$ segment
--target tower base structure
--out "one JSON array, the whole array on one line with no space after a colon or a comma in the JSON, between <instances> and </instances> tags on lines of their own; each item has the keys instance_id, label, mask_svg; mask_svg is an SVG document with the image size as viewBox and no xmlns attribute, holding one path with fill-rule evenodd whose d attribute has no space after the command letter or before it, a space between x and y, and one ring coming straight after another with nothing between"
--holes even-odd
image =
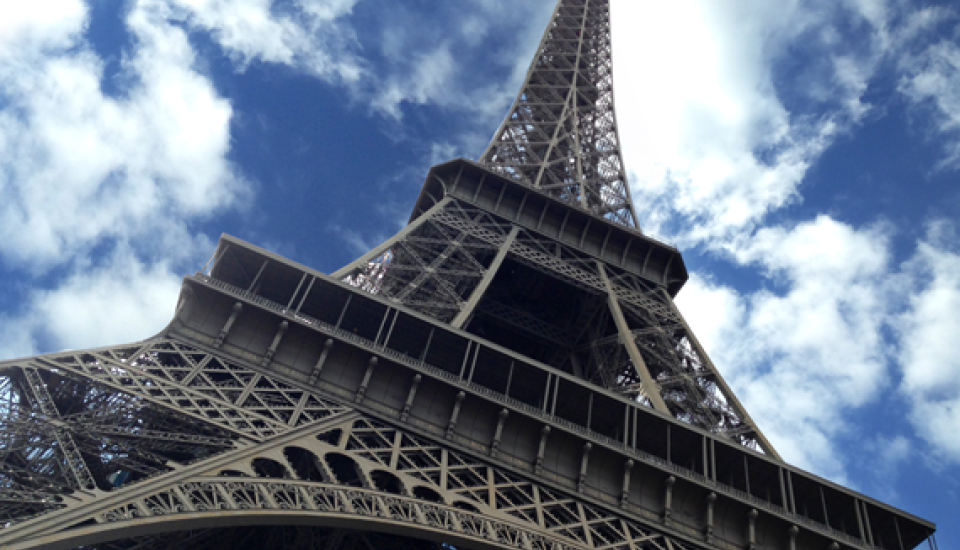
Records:
<instances>
[{"instance_id":1,"label":"tower base structure","mask_svg":"<svg viewBox=\"0 0 960 550\"><path fill-rule=\"evenodd\" d=\"M649 399L575 370L573 361L546 354L545 318L538 312L501 313L497 275L478 277L448 320L439 318L443 303L410 299L425 287L425 276L406 297L384 291L376 274L403 264L374 265L382 250L331 277L229 236L223 236L209 268L185 278L173 322L157 337L134 344L52 354L0 363L0 382L5 398L0 455L0 547L7 549L252 547L317 548L445 548L557 550L912 549L928 538L935 525L789 465L728 430L706 429L680 414L668 392L662 412ZM665 316L673 315L669 294L686 276L666 247L567 204L510 198L513 181L464 160L434 168L410 225L447 222L467 236L440 243L488 242L483 269L532 268L521 260L535 237L581 251L575 263L561 248L539 252L540 285L568 284L609 301L647 300ZM659 282L668 297L616 289L628 272ZM622 346L641 328L612 324L609 336ZM436 215L449 207L468 213L475 225ZM668 382L663 371L653 381Z\"/></svg>"}]
</instances>

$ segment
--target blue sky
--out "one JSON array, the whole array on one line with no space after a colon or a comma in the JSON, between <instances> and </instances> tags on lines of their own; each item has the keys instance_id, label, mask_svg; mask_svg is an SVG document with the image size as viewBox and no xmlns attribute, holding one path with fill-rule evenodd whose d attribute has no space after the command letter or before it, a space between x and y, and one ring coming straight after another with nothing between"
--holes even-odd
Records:
<instances>
[{"instance_id":1,"label":"blue sky","mask_svg":"<svg viewBox=\"0 0 960 550\"><path fill-rule=\"evenodd\" d=\"M643 229L683 248L692 278L677 300L712 357L760 426L788 461L939 523L941 548L960 547L960 246L960 6L952 2L889 0L612 1L617 108L623 151ZM403 226L429 165L455 157L478 158L516 93L554 4L553 0L98 0L35 0L4 5L0 41L0 358L139 340L161 330L172 313L181 277L202 267L223 231L331 273Z\"/></svg>"}]
</instances>

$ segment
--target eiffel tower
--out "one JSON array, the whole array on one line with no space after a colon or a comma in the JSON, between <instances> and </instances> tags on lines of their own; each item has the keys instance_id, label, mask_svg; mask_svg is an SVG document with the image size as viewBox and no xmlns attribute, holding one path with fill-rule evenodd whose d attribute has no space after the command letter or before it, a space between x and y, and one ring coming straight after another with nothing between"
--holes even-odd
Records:
<instances>
[{"instance_id":1,"label":"eiffel tower","mask_svg":"<svg viewBox=\"0 0 960 550\"><path fill-rule=\"evenodd\" d=\"M622 164L614 110L608 0L559 0L521 92L479 163L461 159L431 168L406 229L330 276L225 235L207 266L184 280L174 319L158 336L133 344L51 354L0 363L0 547L7 549L443 549L612 550L779 549L911 549L931 537L935 525L784 463L732 392L672 301L688 277L679 251L640 232Z\"/></svg>"}]
</instances>

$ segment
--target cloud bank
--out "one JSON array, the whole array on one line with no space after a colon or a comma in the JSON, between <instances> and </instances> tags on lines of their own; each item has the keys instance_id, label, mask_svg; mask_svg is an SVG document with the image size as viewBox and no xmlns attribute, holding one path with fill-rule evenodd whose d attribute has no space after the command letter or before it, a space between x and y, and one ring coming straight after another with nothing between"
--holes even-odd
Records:
<instances>
[{"instance_id":1,"label":"cloud bank","mask_svg":"<svg viewBox=\"0 0 960 550\"><path fill-rule=\"evenodd\" d=\"M944 344L960 337L955 304L960 282L953 274L957 251L945 248L943 237L917 241L906 265L896 264L891 239L899 230L880 218L860 227L828 215L791 220L791 207L802 202L808 171L837 140L856 132L867 116L882 116L865 96L872 81L893 78L895 91L914 114L932 120L927 138L945 141L940 169L955 169L960 122L960 57L953 42L927 40L931 30L956 26L956 12L940 8L918 8L902 2L848 1L743 2L733 6L695 0L666 3L639 3L614 0L614 40L618 99L620 132L642 228L758 278L759 284L736 289L705 274L695 274L677 300L751 414L766 421L760 425L787 460L842 481L846 475L845 445L866 443L852 431L847 416L886 401L896 407L905 398L916 431L911 446L927 445L945 460L960 464L960 450L948 434L957 423L959 374ZM890 434L891 440L903 442L902 434Z\"/></svg>"}]
</instances>

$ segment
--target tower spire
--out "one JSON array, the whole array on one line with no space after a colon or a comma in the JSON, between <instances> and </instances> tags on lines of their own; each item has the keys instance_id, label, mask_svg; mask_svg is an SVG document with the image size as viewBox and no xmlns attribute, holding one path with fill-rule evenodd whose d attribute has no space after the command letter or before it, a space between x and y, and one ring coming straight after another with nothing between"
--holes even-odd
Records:
<instances>
[{"instance_id":1,"label":"tower spire","mask_svg":"<svg viewBox=\"0 0 960 550\"><path fill-rule=\"evenodd\" d=\"M559 0L527 75L525 82L510 111L480 161L497 172L542 190L557 198L627 227L638 227L621 156L614 105L609 0Z\"/></svg>"}]
</instances>

